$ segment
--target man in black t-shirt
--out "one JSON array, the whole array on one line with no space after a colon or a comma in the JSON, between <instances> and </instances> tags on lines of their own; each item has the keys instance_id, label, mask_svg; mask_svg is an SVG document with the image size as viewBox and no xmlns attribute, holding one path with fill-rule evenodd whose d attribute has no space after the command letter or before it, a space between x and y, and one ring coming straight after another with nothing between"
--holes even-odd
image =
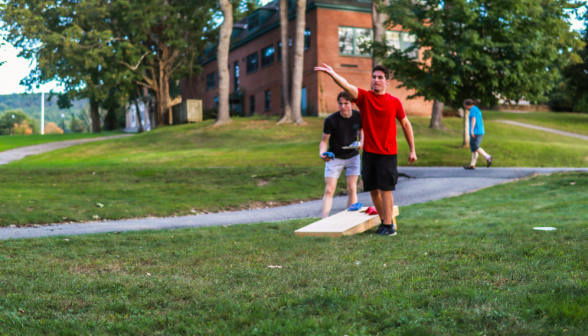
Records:
<instances>
[{"instance_id":1,"label":"man in black t-shirt","mask_svg":"<svg viewBox=\"0 0 588 336\"><path fill-rule=\"evenodd\" d=\"M348 196L347 207L357 202L357 183L360 172L360 161L359 150L363 145L363 130L360 112L352 109L352 101L351 97L347 92L343 91L337 97L339 111L326 118L322 138L319 147L319 154L322 160L326 162L325 171L325 180L326 186L323 200L322 213L322 218L328 217L332 206L333 196L335 192L338 178L344 168L346 172ZM356 149L342 149L357 141L358 134L359 136L359 144ZM335 158L331 159L323 154L327 151L333 153Z\"/></svg>"}]
</instances>

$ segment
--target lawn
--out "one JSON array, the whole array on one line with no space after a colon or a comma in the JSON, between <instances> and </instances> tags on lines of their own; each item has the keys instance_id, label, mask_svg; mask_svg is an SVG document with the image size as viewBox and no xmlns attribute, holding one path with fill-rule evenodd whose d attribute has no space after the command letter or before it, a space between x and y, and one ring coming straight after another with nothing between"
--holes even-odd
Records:
<instances>
[{"instance_id":1,"label":"lawn","mask_svg":"<svg viewBox=\"0 0 588 336\"><path fill-rule=\"evenodd\" d=\"M546 127L588 136L588 114L574 113L543 113L539 112L527 113L513 113L494 111L484 111L483 114L484 119L495 120L508 120L526 123L538 126Z\"/></svg>"},{"instance_id":2,"label":"lawn","mask_svg":"<svg viewBox=\"0 0 588 336\"><path fill-rule=\"evenodd\" d=\"M399 219L399 236L379 237L373 231L344 238L297 237L292 232L313 220L164 231L149 231L0 241L0 334L119 335L162 335L185 334L252 335L582 335L588 334L588 252L586 248L588 213L588 174L573 173L542 176L501 185L449 199L403 207ZM555 226L557 231L533 231L536 226ZM267 268L278 264L283 268Z\"/></svg>"},{"instance_id":3,"label":"lawn","mask_svg":"<svg viewBox=\"0 0 588 336\"><path fill-rule=\"evenodd\" d=\"M83 139L122 134L120 131L106 131L108 132L94 133L75 133L57 134L37 135L15 136L0 136L0 152L20 147L35 145L52 142Z\"/></svg>"},{"instance_id":4,"label":"lawn","mask_svg":"<svg viewBox=\"0 0 588 336\"><path fill-rule=\"evenodd\" d=\"M318 144L322 130L323 119L307 118L308 126L275 125L276 119L252 118L238 118L230 125L217 128L210 127L212 121L162 128L128 138L116 139L81 145L29 157L0 167L0 226L89 221L97 216L103 219L117 219L156 216L188 215L194 212L213 212L279 205L321 198L324 186L323 175L324 165L318 157ZM495 166L568 167L588 167L588 146L578 139L487 121L486 126L488 133L482 146L495 157ZM461 148L461 119L445 119L446 130L432 130L428 128L429 118L411 118L415 129L418 157L417 166L459 166L469 162L470 150ZM399 135L400 165L408 155L408 148L401 131ZM341 178L338 193L342 193L347 186Z\"/></svg>"}]
</instances>

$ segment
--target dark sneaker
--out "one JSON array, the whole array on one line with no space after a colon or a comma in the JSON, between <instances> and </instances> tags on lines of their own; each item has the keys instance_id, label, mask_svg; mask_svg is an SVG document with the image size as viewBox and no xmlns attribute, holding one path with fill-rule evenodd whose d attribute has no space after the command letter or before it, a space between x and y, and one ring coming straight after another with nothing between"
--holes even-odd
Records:
<instances>
[{"instance_id":1,"label":"dark sneaker","mask_svg":"<svg viewBox=\"0 0 588 336\"><path fill-rule=\"evenodd\" d=\"M376 233L376 234L380 234L385 228L383 225L384 224L380 224Z\"/></svg>"},{"instance_id":2,"label":"dark sneaker","mask_svg":"<svg viewBox=\"0 0 588 336\"><path fill-rule=\"evenodd\" d=\"M397 233L393 228L387 229L389 228L384 228L377 234L384 236L393 236L397 235Z\"/></svg>"},{"instance_id":3,"label":"dark sneaker","mask_svg":"<svg viewBox=\"0 0 588 336\"><path fill-rule=\"evenodd\" d=\"M470 166L464 166L464 169L469 170L475 170L475 166L468 165Z\"/></svg>"},{"instance_id":4,"label":"dark sneaker","mask_svg":"<svg viewBox=\"0 0 588 336\"><path fill-rule=\"evenodd\" d=\"M493 157L491 155L487 160L487 167L490 167L491 166Z\"/></svg>"}]
</instances>

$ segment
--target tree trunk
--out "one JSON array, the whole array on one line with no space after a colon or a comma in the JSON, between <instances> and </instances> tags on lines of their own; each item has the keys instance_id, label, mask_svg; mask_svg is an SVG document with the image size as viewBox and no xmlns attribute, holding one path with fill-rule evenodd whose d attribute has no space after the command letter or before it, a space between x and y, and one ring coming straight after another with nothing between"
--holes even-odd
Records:
<instances>
[{"instance_id":1,"label":"tree trunk","mask_svg":"<svg viewBox=\"0 0 588 336\"><path fill-rule=\"evenodd\" d=\"M138 98L134 100L135 110L136 108L136 113L138 124L138 133L140 133L144 132L143 126L142 124L142 120L141 116L138 102L139 98ZM147 110L146 108L145 111Z\"/></svg>"},{"instance_id":2,"label":"tree trunk","mask_svg":"<svg viewBox=\"0 0 588 336\"><path fill-rule=\"evenodd\" d=\"M100 133L101 131L100 124L99 107L98 103L93 96L91 99L90 97L90 107L92 126L92 132L95 133Z\"/></svg>"},{"instance_id":3,"label":"tree trunk","mask_svg":"<svg viewBox=\"0 0 588 336\"><path fill-rule=\"evenodd\" d=\"M465 148L470 148L470 141L469 122L469 110L465 109L464 110L464 121L463 138L463 142L462 147Z\"/></svg>"},{"instance_id":4,"label":"tree trunk","mask_svg":"<svg viewBox=\"0 0 588 336\"><path fill-rule=\"evenodd\" d=\"M442 118L444 103L437 100L435 100L433 105L433 109L431 119L430 128L435 129L444 129L443 123L442 122Z\"/></svg>"},{"instance_id":5,"label":"tree trunk","mask_svg":"<svg viewBox=\"0 0 588 336\"><path fill-rule=\"evenodd\" d=\"M303 76L304 54L304 35L306 23L305 21L306 7L306 0L297 0L296 30L295 34L293 72L292 87L292 113L296 124L301 125L307 124L302 118L301 109L301 100Z\"/></svg>"},{"instance_id":6,"label":"tree trunk","mask_svg":"<svg viewBox=\"0 0 588 336\"><path fill-rule=\"evenodd\" d=\"M217 53L218 76L219 100L218 111L216 120L213 126L218 126L230 123L231 121L229 110L229 98L230 78L228 68L228 58L230 42L233 26L232 6L229 0L220 0L220 6L223 13L224 20L220 29L219 43Z\"/></svg>"},{"instance_id":7,"label":"tree trunk","mask_svg":"<svg viewBox=\"0 0 588 336\"><path fill-rule=\"evenodd\" d=\"M172 124L171 115L169 114L170 108L169 103L170 99L169 94L169 76L164 69L165 65L160 62L159 71L159 86L156 94L158 98L157 101L159 118L162 126L167 121L168 126Z\"/></svg>"},{"instance_id":8,"label":"tree trunk","mask_svg":"<svg viewBox=\"0 0 588 336\"><path fill-rule=\"evenodd\" d=\"M386 30L385 23L388 19L388 15L381 12L378 8L378 6L386 6L389 4L389 0L372 0L372 19L374 38L373 42L385 43L385 34ZM372 67L374 67L381 62L381 58L374 55L372 59L373 61Z\"/></svg>"},{"instance_id":9,"label":"tree trunk","mask_svg":"<svg viewBox=\"0 0 588 336\"><path fill-rule=\"evenodd\" d=\"M290 98L289 54L288 17L288 7L287 0L279 0L280 22L281 41L282 45L281 52L282 66L281 64L282 76L282 91L283 97L284 113L278 124L285 123L293 123L292 108Z\"/></svg>"}]
</instances>

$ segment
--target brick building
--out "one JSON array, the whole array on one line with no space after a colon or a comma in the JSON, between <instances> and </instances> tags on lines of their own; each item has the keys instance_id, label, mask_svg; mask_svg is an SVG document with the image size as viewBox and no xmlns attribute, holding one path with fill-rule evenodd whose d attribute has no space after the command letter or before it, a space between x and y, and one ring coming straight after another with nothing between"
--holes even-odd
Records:
<instances>
[{"instance_id":1,"label":"brick building","mask_svg":"<svg viewBox=\"0 0 588 336\"><path fill-rule=\"evenodd\" d=\"M370 54L361 49L362 41L371 40L372 33L371 0L307 0L304 64L302 102L303 115L325 115L337 111L336 97L341 90L327 75L314 72L314 66L325 63L333 67L336 72L358 87L366 89L371 88L371 74L372 60ZM283 111L281 95L282 86L281 73L281 44L278 0L260 8L250 15L234 24L229 54L230 96L231 109L240 115L249 116L255 114L281 115ZM203 99L203 108L214 108L218 103L218 87L217 62L214 48L209 48L201 64L203 68L202 74L182 80L182 99ZM405 98L414 92L403 89L397 89L398 82L392 79L387 91L401 100L407 114L430 116L433 103L420 99L409 100ZM387 31L387 42L395 47L405 49L414 41L414 37L400 29ZM289 0L289 34L293 40L295 28L295 1ZM293 63L292 48L290 48L290 67Z\"/></svg>"}]
</instances>

